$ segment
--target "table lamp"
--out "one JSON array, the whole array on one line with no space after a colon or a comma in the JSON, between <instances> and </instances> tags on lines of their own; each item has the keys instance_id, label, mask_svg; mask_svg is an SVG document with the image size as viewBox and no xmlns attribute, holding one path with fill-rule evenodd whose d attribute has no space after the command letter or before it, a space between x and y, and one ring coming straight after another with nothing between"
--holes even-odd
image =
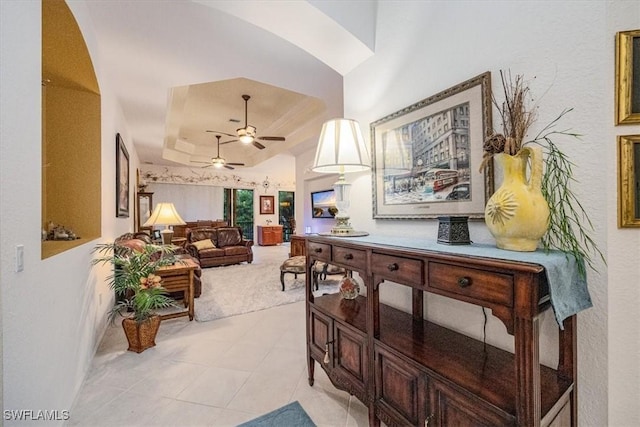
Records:
<instances>
[{"instance_id":1,"label":"table lamp","mask_svg":"<svg viewBox=\"0 0 640 427\"><path fill-rule=\"evenodd\" d=\"M370 169L370 158L358 121L347 119L332 119L323 124L312 170L316 172L327 173L339 173L339 178L333 187L335 192L337 212L336 217L336 225L332 228L330 233L318 233L323 235L342 236L366 236L368 232L356 231L350 225L348 211L350 207L349 195L351 184L346 181L344 174L351 172L360 172Z\"/></svg>"},{"instance_id":2,"label":"table lamp","mask_svg":"<svg viewBox=\"0 0 640 427\"><path fill-rule=\"evenodd\" d=\"M186 225L186 224L177 212L173 204L173 203L162 202L157 204L149 219L144 223L143 227L152 227L157 225L159 226L164 225L165 229L161 230L162 243L167 245L170 244L173 236L173 230L168 227L172 225Z\"/></svg>"}]
</instances>

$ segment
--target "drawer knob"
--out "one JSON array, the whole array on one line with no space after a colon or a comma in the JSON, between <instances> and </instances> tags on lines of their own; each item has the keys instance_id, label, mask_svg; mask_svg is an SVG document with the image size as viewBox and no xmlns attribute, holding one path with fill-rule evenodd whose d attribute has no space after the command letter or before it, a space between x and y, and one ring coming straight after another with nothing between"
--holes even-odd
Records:
<instances>
[{"instance_id":1,"label":"drawer knob","mask_svg":"<svg viewBox=\"0 0 640 427\"><path fill-rule=\"evenodd\" d=\"M344 259L347 260L352 260L353 258L353 254L349 253L345 253L347 254L344 254Z\"/></svg>"},{"instance_id":2,"label":"drawer knob","mask_svg":"<svg viewBox=\"0 0 640 427\"><path fill-rule=\"evenodd\" d=\"M316 247L315 249L314 247L314 252L316 253L320 253L322 252L322 248Z\"/></svg>"},{"instance_id":3,"label":"drawer knob","mask_svg":"<svg viewBox=\"0 0 640 427\"><path fill-rule=\"evenodd\" d=\"M400 268L399 267L397 263L391 263L393 264L389 264L387 267L389 271L396 271Z\"/></svg>"},{"instance_id":4,"label":"drawer knob","mask_svg":"<svg viewBox=\"0 0 640 427\"><path fill-rule=\"evenodd\" d=\"M471 279L468 277L459 277L457 281L459 286L462 288L463 288L467 287L471 285Z\"/></svg>"}]
</instances>

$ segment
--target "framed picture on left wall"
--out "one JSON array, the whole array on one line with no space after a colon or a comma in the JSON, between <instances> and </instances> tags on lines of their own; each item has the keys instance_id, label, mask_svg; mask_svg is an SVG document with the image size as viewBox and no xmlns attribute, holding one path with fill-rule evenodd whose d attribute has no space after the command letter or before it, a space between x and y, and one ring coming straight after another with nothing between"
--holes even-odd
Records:
<instances>
[{"instance_id":1,"label":"framed picture on left wall","mask_svg":"<svg viewBox=\"0 0 640 427\"><path fill-rule=\"evenodd\" d=\"M129 180L129 155L121 136L118 132L116 135L116 217L128 218L130 209L129 196L129 189L130 185Z\"/></svg>"}]
</instances>

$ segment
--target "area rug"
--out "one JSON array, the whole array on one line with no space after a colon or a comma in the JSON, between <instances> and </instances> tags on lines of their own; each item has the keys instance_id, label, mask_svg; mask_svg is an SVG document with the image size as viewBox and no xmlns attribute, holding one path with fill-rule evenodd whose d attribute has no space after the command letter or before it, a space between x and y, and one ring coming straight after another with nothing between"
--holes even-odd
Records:
<instances>
[{"instance_id":1,"label":"area rug","mask_svg":"<svg viewBox=\"0 0 640 427\"><path fill-rule=\"evenodd\" d=\"M295 401L283 407L261 416L255 419L239 425L238 427L315 427L315 425L311 419L298 402Z\"/></svg>"},{"instance_id":2,"label":"area rug","mask_svg":"<svg viewBox=\"0 0 640 427\"><path fill-rule=\"evenodd\" d=\"M292 274L285 274L285 291L281 291L280 274L279 266L288 258L289 247L285 245L280 246L254 247L254 261L250 264L244 263L236 265L220 267L204 268L202 274L202 295L195 300L194 313L196 321L207 321L265 309L277 306L305 300L305 275L299 275L296 280ZM320 282L319 290L315 293L337 293L340 276L329 276L327 280Z\"/></svg>"}]
</instances>

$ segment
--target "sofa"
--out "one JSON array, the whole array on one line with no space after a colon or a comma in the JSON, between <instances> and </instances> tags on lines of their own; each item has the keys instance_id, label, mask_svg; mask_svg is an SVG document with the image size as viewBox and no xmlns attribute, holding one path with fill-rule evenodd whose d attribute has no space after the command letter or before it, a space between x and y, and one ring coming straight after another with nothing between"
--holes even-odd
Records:
<instances>
[{"instance_id":1,"label":"sofa","mask_svg":"<svg viewBox=\"0 0 640 427\"><path fill-rule=\"evenodd\" d=\"M126 233L115 239L115 243L120 246L126 247L132 250L144 247L144 245L153 243L151 237L146 232L139 232L135 233ZM202 272L201 268L197 268L194 272L194 298L198 298L201 294L202 290L201 276ZM179 258L186 257L191 257L198 264L198 260L192 257L182 248L178 248L174 254Z\"/></svg>"},{"instance_id":2,"label":"sofa","mask_svg":"<svg viewBox=\"0 0 640 427\"><path fill-rule=\"evenodd\" d=\"M174 232L173 238L186 238L187 236L188 230L198 227L210 227L214 228L228 226L227 221L220 219L215 220L206 220L188 221L183 225L175 225L172 227Z\"/></svg>"},{"instance_id":3,"label":"sofa","mask_svg":"<svg viewBox=\"0 0 640 427\"><path fill-rule=\"evenodd\" d=\"M236 264L243 262L252 263L253 259L253 253L252 251L253 241L244 239L242 233L241 227L195 227L187 231L187 242L185 248L190 255L198 260L202 268L209 267Z\"/></svg>"}]
</instances>

